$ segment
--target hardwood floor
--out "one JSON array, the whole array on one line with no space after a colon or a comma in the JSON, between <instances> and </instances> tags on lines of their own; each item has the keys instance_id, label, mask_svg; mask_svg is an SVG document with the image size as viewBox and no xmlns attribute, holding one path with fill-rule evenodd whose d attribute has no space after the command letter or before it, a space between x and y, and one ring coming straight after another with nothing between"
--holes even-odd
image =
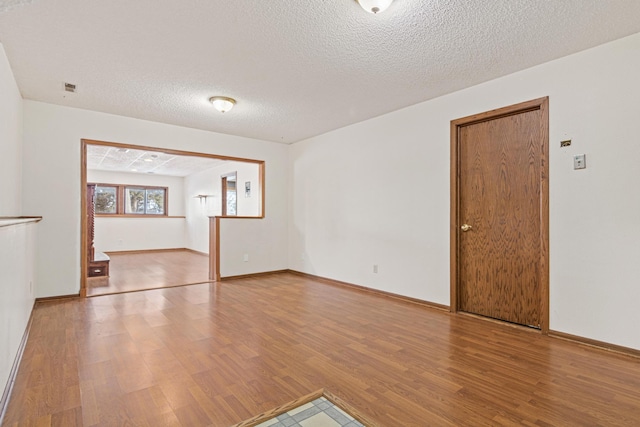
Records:
<instances>
[{"instance_id":1,"label":"hardwood floor","mask_svg":"<svg viewBox=\"0 0 640 427\"><path fill-rule=\"evenodd\" d=\"M640 421L640 359L547 337L536 332L437 310L360 291L324 284L314 280L286 273L265 277L37 304L33 314L33 325L3 425L54 425L229 426L323 388L337 396L379 426L502 425L526 425L535 426L638 425Z\"/></svg>"},{"instance_id":2,"label":"hardwood floor","mask_svg":"<svg viewBox=\"0 0 640 427\"><path fill-rule=\"evenodd\" d=\"M185 250L173 250L126 254L110 254L110 277L96 277L87 279L87 295L91 296L158 288L206 282L208 278L209 270L208 257L204 255Z\"/></svg>"}]
</instances>

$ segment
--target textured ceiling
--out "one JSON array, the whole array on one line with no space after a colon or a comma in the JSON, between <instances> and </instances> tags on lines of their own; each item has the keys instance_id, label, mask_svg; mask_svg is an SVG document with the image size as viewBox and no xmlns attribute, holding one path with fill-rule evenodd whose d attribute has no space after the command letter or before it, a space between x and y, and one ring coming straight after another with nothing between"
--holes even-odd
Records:
<instances>
[{"instance_id":1,"label":"textured ceiling","mask_svg":"<svg viewBox=\"0 0 640 427\"><path fill-rule=\"evenodd\" d=\"M0 2L0 37L24 98L213 131L287 143L294 142L473 85L640 31L640 0L396 0L385 13L375 15L365 12L352 0L11 0ZM217 113L207 101L213 94L237 98L237 106L226 114ZM77 84L77 94L63 92L63 81Z\"/></svg>"},{"instance_id":2,"label":"textured ceiling","mask_svg":"<svg viewBox=\"0 0 640 427\"><path fill-rule=\"evenodd\" d=\"M87 145L87 169L140 173L150 173L159 175L178 176L182 177L221 165L226 161L209 158L168 154L157 151L148 151L97 145Z\"/></svg>"}]
</instances>

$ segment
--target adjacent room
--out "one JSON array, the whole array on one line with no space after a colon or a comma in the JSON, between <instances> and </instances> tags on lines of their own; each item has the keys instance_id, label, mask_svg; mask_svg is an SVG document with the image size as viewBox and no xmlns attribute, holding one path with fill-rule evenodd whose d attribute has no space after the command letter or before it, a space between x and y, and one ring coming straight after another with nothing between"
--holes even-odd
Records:
<instances>
[{"instance_id":1,"label":"adjacent room","mask_svg":"<svg viewBox=\"0 0 640 427\"><path fill-rule=\"evenodd\" d=\"M633 188L640 182L640 146L633 124L640 114L640 2L632 0L432 0L232 1L0 0L0 390L0 426L369 426L630 426L640 421L640 241L640 200Z\"/></svg>"},{"instance_id":2,"label":"adjacent room","mask_svg":"<svg viewBox=\"0 0 640 427\"><path fill-rule=\"evenodd\" d=\"M216 216L260 217L262 192L259 163L204 156L183 155L150 149L142 150L127 145L86 143L87 265L86 296L91 296L208 282L210 265L209 219ZM242 190L239 198L237 182L242 182Z\"/></svg>"}]
</instances>

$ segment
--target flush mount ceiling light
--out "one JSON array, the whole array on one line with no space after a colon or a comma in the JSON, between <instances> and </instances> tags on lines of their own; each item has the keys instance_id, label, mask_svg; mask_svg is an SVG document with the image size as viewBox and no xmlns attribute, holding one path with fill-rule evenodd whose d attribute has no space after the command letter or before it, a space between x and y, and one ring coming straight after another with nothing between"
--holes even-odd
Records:
<instances>
[{"instance_id":1,"label":"flush mount ceiling light","mask_svg":"<svg viewBox=\"0 0 640 427\"><path fill-rule=\"evenodd\" d=\"M370 13L376 14L384 11L389 7L393 0L356 0L364 10Z\"/></svg>"},{"instance_id":2,"label":"flush mount ceiling light","mask_svg":"<svg viewBox=\"0 0 640 427\"><path fill-rule=\"evenodd\" d=\"M220 96L214 96L209 99L215 109L222 113L224 113L232 109L236 102L233 98L226 97Z\"/></svg>"}]
</instances>

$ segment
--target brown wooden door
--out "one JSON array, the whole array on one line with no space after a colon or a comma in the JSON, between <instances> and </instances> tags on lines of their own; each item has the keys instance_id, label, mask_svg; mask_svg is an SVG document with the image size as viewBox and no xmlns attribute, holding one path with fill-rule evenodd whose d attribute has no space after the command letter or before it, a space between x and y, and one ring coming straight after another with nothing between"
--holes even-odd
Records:
<instances>
[{"instance_id":1,"label":"brown wooden door","mask_svg":"<svg viewBox=\"0 0 640 427\"><path fill-rule=\"evenodd\" d=\"M547 123L546 98L543 107L529 108L528 102L523 105L524 111L510 106L503 111L499 110L454 122L457 142L457 215L456 225L457 251L457 309L463 311L530 326L542 328L548 282L546 264L548 195L546 186L547 164Z\"/></svg>"}]
</instances>

